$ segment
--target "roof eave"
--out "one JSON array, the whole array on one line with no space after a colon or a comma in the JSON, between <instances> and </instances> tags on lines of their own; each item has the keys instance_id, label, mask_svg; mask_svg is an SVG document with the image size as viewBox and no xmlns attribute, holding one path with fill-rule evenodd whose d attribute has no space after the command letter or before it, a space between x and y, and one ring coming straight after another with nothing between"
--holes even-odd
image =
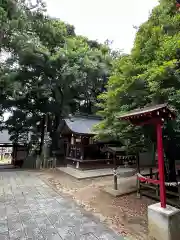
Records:
<instances>
[{"instance_id":1,"label":"roof eave","mask_svg":"<svg viewBox=\"0 0 180 240\"><path fill-rule=\"evenodd\" d=\"M119 116L118 117L119 120L123 120L123 119L128 120L132 119L131 118L140 116L143 117L149 114L153 114L155 112L159 110L161 110L165 109L169 111L169 113L171 113L173 118L177 117L176 116L174 112L169 108L167 104L159 104L161 105L157 105L153 107L154 106L150 107L145 107L141 109L136 109L132 111L131 111L128 113L123 114Z\"/></svg>"}]
</instances>

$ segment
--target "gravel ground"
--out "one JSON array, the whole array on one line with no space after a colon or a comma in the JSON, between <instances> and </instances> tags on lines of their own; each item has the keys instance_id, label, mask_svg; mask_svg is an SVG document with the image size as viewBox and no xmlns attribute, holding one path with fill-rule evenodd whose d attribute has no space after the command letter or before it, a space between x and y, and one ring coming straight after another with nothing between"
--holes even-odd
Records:
<instances>
[{"instance_id":1,"label":"gravel ground","mask_svg":"<svg viewBox=\"0 0 180 240\"><path fill-rule=\"evenodd\" d=\"M142 240L147 239L147 209L148 205L153 204L154 201L145 197L138 199L136 198L136 194L133 194L115 198L106 193L101 189L112 181L112 177L106 177L91 179L81 180L77 180L66 174L59 171L51 170L47 170L49 171L41 172L40 177L58 191L62 192L68 195L74 199L78 204L82 206L87 210L92 212L113 229L128 239L138 240Z\"/></svg>"}]
</instances>

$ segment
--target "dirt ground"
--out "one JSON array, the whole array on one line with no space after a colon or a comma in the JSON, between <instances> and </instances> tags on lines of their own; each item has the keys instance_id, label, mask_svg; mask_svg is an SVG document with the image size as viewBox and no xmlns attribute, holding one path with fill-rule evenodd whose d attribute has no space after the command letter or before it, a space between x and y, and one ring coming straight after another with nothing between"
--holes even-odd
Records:
<instances>
[{"instance_id":1,"label":"dirt ground","mask_svg":"<svg viewBox=\"0 0 180 240\"><path fill-rule=\"evenodd\" d=\"M138 240L142 240L147 239L147 209L148 205L153 204L154 201L145 197L138 199L135 194L132 194L120 197L115 198L106 193L102 191L103 186L112 181L112 177L106 177L91 179L82 180L78 180L58 170L48 170L44 172L41 172L40 177L58 191L62 192L73 198L78 204L82 206L88 211L90 211L95 215L101 219L101 221L109 225L113 229L128 239Z\"/></svg>"}]
</instances>

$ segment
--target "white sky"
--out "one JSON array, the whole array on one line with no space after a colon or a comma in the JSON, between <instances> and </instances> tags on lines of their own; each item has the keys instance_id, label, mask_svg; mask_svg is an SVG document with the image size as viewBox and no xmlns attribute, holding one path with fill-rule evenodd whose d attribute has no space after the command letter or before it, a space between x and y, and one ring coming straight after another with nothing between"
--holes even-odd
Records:
<instances>
[{"instance_id":1,"label":"white sky","mask_svg":"<svg viewBox=\"0 0 180 240\"><path fill-rule=\"evenodd\" d=\"M158 5L158 0L44 0L46 1L49 15L55 17L59 18L64 21L75 26L76 33L87 37L93 40L98 40L103 43L106 39L113 40L113 48L123 49L126 52L130 52L133 45L134 38L136 31L132 26L138 26L147 20L150 12L154 6Z\"/></svg>"}]
</instances>

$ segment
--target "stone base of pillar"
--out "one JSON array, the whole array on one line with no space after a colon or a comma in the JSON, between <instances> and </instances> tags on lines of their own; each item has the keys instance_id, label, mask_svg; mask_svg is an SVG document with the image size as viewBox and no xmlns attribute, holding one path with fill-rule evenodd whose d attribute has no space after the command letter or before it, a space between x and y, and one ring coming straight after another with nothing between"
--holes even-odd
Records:
<instances>
[{"instance_id":1,"label":"stone base of pillar","mask_svg":"<svg viewBox=\"0 0 180 240\"><path fill-rule=\"evenodd\" d=\"M160 202L156 204L150 205L148 208L148 230L149 228L148 239L151 240L179 240L180 238L180 210L171 206L167 205L165 209L161 207Z\"/></svg>"}]
</instances>

